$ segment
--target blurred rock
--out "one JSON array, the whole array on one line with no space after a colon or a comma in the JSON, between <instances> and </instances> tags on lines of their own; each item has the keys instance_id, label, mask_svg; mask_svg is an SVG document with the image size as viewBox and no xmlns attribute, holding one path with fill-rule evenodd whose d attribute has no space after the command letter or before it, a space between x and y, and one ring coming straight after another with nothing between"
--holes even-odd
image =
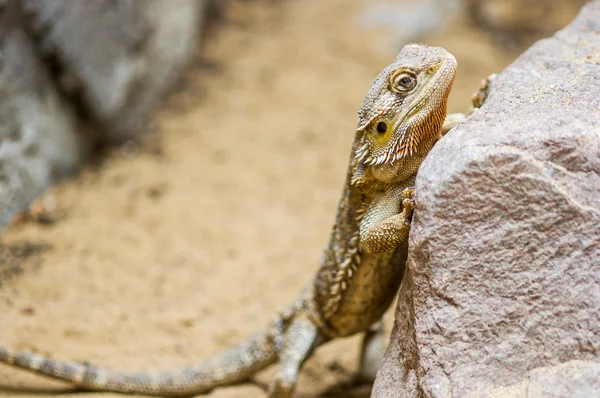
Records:
<instances>
[{"instance_id":1,"label":"blurred rock","mask_svg":"<svg viewBox=\"0 0 600 398\"><path fill-rule=\"evenodd\" d=\"M143 1L111 0L80 1L76 0L0 0L0 228L5 227L17 211L23 210L55 181L80 166L85 158L85 150L93 145L97 139L104 142L123 141L143 131L146 122L197 50L207 13L216 12L224 5L213 0L147 0ZM83 125L91 126L86 134L76 133ZM101 137L92 137L91 130L101 132Z\"/></svg>"},{"instance_id":2,"label":"blurred rock","mask_svg":"<svg viewBox=\"0 0 600 398\"><path fill-rule=\"evenodd\" d=\"M196 51L202 25L203 15L209 0L148 0L140 1L118 0L97 0L91 1L69 0L22 0L29 30L38 43L39 52L47 60L56 62L57 80L63 93L72 98L80 98L86 113L103 126L103 131L109 139L121 141L142 130L149 115L159 104L164 94L179 76L183 68Z\"/></svg>"},{"instance_id":3,"label":"blurred rock","mask_svg":"<svg viewBox=\"0 0 600 398\"><path fill-rule=\"evenodd\" d=\"M69 108L61 99L47 73L45 67L36 56L34 48L21 28L17 3L13 1L0 3L0 228L6 226L17 211L23 210L57 178L67 174L76 167L82 159L84 146L83 139L76 134L76 127L73 116Z\"/></svg>"},{"instance_id":4,"label":"blurred rock","mask_svg":"<svg viewBox=\"0 0 600 398\"><path fill-rule=\"evenodd\" d=\"M417 179L417 208L410 238L409 269L400 293L391 343L373 389L372 397L600 397L600 393L600 207L600 0L587 5L572 24L551 38L538 42L497 77L485 106L439 142L423 164Z\"/></svg>"},{"instance_id":5,"label":"blurred rock","mask_svg":"<svg viewBox=\"0 0 600 398\"><path fill-rule=\"evenodd\" d=\"M468 12L473 22L484 29L490 31L495 39L503 45L509 45L515 47L527 47L537 40L550 35L570 22L587 0L465 0Z\"/></svg>"},{"instance_id":6,"label":"blurred rock","mask_svg":"<svg viewBox=\"0 0 600 398\"><path fill-rule=\"evenodd\" d=\"M425 35L445 27L461 14L462 6L461 0L406 0L400 1L378 0L367 2L357 21L359 28L378 29L385 29L385 33L377 44L382 50L395 53L398 49L411 42L418 42Z\"/></svg>"}]
</instances>

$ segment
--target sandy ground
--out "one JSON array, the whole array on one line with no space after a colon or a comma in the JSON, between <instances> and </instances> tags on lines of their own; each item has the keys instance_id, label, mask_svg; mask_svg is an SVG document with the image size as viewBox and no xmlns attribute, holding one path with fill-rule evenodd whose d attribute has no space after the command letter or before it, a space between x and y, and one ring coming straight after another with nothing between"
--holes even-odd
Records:
<instances>
[{"instance_id":1,"label":"sandy ground","mask_svg":"<svg viewBox=\"0 0 600 398\"><path fill-rule=\"evenodd\" d=\"M55 358L85 360L119 369L144 370L186 364L240 341L267 322L277 310L290 302L313 275L332 222L343 179L356 120L355 115L375 74L393 59L401 43L390 42L386 29L372 29L356 23L368 1L333 0L236 2L222 31L204 50L204 63L191 69L180 90L156 116L155 125L161 139L160 145L145 145L136 151L131 145L115 150L100 167L91 168L52 190L58 220L50 226L30 223L15 227L4 234L0 270L0 341L12 348L52 354ZM464 110L481 77L503 68L514 56L493 48L481 32L456 24L423 38L425 43L444 46L458 57L460 69L450 107L452 111ZM298 397L369 397L369 386L346 387L356 367L359 340L355 337L327 345L308 361L299 381ZM0 397L33 396L61 392L70 397L83 395L69 391L68 386L1 366L0 371ZM215 390L209 397L262 397L269 372L256 383ZM105 398L112 394L87 394Z\"/></svg>"}]
</instances>

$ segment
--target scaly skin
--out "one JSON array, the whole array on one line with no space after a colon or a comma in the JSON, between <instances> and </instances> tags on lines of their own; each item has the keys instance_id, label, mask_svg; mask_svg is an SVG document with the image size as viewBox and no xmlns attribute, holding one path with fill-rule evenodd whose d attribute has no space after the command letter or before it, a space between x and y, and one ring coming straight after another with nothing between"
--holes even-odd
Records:
<instances>
[{"instance_id":1,"label":"scaly skin","mask_svg":"<svg viewBox=\"0 0 600 398\"><path fill-rule=\"evenodd\" d=\"M270 397L282 398L291 396L302 364L317 346L336 338L365 331L361 375L372 379L383 347L380 318L390 304L402 280L404 265L400 260L406 247L413 206L413 186L418 168L441 134L446 114L446 102L455 76L456 62L453 56L441 48L412 44L404 47L394 62L380 73L373 83L359 112L359 121L352 149L348 173L329 243L323 254L319 270L313 282L288 309L281 312L271 324L242 344L192 366L178 370L153 373L123 373L106 370L91 365L60 361L25 352L14 353L0 346L0 361L35 373L70 382L83 389L164 396L187 396L206 392L216 387L243 381L258 371L274 363L279 363L275 378L270 388Z\"/></svg>"}]
</instances>

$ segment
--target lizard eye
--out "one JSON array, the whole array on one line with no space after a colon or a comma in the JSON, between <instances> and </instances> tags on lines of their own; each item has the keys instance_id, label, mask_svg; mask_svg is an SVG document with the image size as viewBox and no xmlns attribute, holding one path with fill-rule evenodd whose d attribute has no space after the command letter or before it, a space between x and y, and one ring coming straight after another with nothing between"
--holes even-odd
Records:
<instances>
[{"instance_id":1,"label":"lizard eye","mask_svg":"<svg viewBox=\"0 0 600 398\"><path fill-rule=\"evenodd\" d=\"M403 94L407 93L413 89L417 84L417 77L413 73L404 71L404 72L399 73L391 75L390 84L390 88L394 91Z\"/></svg>"}]
</instances>

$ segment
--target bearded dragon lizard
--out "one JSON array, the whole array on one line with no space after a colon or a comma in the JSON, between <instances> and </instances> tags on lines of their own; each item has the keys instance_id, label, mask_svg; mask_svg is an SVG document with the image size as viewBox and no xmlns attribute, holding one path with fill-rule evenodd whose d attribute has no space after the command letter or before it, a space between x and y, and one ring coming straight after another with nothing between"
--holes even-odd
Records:
<instances>
[{"instance_id":1,"label":"bearded dragon lizard","mask_svg":"<svg viewBox=\"0 0 600 398\"><path fill-rule=\"evenodd\" d=\"M383 346L381 329L377 325L396 294L403 277L404 265L401 260L409 231L413 208L413 186L418 168L442 133L446 114L446 103L455 75L457 64L455 58L444 49L411 43L403 48L395 60L378 75L369 90L361 108L346 179L329 243L322 256L319 269L312 284L304 290L293 304L279 314L272 323L241 344L196 364L181 369L151 373L125 373L112 371L87 364L60 361L28 352L13 352L0 345L0 362L53 378L69 382L82 389L160 396L188 396L206 392L217 387L244 381L271 364L278 363L275 378L269 389L270 396L277 398L290 397L303 363L315 348L333 339L365 332L361 370L362 376L375 377L376 360ZM445 131L463 118L449 118Z\"/></svg>"}]
</instances>

